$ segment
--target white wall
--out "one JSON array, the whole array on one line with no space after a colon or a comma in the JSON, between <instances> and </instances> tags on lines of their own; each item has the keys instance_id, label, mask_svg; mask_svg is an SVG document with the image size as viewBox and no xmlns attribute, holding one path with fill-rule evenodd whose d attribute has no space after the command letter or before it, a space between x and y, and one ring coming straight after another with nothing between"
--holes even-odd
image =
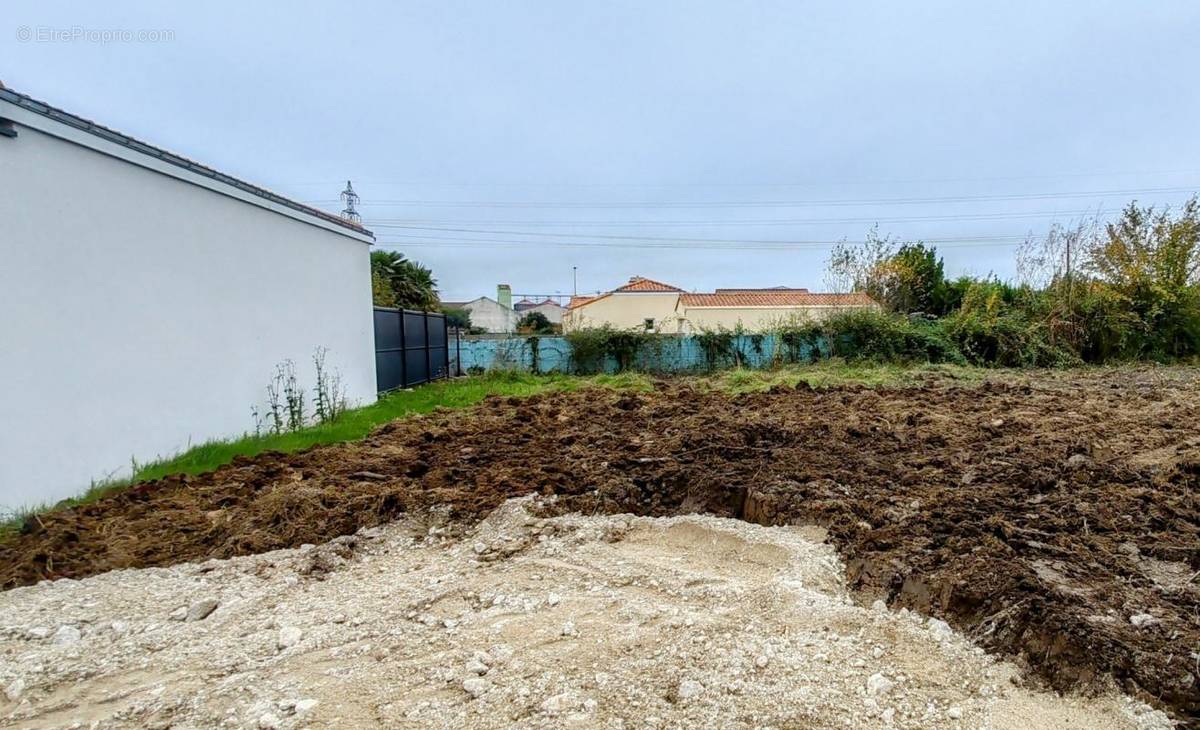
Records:
<instances>
[{"instance_id":1,"label":"white wall","mask_svg":"<svg viewBox=\"0 0 1200 730\"><path fill-rule=\"evenodd\" d=\"M490 333L503 333L514 332L520 315L512 310L487 297L481 297L463 305L463 308L470 312L471 326L481 328Z\"/></svg>"},{"instance_id":2,"label":"white wall","mask_svg":"<svg viewBox=\"0 0 1200 730\"><path fill-rule=\"evenodd\" d=\"M645 318L653 319L653 331L674 333L678 330L676 307L679 299L679 292L613 292L564 312L562 323L564 332L585 328L607 326L619 329L644 329Z\"/></svg>"},{"instance_id":3,"label":"white wall","mask_svg":"<svg viewBox=\"0 0 1200 730\"><path fill-rule=\"evenodd\" d=\"M557 304L544 302L517 313L519 318L533 312L538 312L544 315L551 324L561 324L565 308Z\"/></svg>"},{"instance_id":4,"label":"white wall","mask_svg":"<svg viewBox=\"0 0 1200 730\"><path fill-rule=\"evenodd\" d=\"M276 364L291 357L311 398L313 348L329 347L328 363L339 368L352 400L362 403L374 400L375 382L368 244L350 237L63 140L18 124L18 139L0 138L0 509L51 502L86 490L90 480L127 473L131 457L143 461L172 454L210 438L236 436L253 428L250 407L261 401Z\"/></svg>"}]
</instances>

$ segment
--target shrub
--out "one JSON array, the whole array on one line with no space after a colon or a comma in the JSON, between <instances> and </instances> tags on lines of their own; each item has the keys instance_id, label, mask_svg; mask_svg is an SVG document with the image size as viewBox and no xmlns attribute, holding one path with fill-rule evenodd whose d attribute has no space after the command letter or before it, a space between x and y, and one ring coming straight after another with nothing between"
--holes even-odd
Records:
<instances>
[{"instance_id":1,"label":"shrub","mask_svg":"<svg viewBox=\"0 0 1200 730\"><path fill-rule=\"evenodd\" d=\"M1066 342L1055 343L1049 321L1035 315L1039 299L1030 291L991 280L973 283L965 293L960 310L941 322L940 328L969 364L1011 367L1043 367L1068 365L1079 362L1079 358Z\"/></svg>"},{"instance_id":2,"label":"shrub","mask_svg":"<svg viewBox=\"0 0 1200 730\"><path fill-rule=\"evenodd\" d=\"M703 352L707 369L714 370L724 365L731 364L739 364L740 358L735 346L735 339L738 335L733 331L720 327L715 330L704 330L692 336L694 340Z\"/></svg>"},{"instance_id":3,"label":"shrub","mask_svg":"<svg viewBox=\"0 0 1200 730\"><path fill-rule=\"evenodd\" d=\"M961 363L964 357L943 333L937 322L921 318L887 314L871 308L844 312L833 315L821 325L831 354L850 360L905 361L944 362Z\"/></svg>"},{"instance_id":4,"label":"shrub","mask_svg":"<svg viewBox=\"0 0 1200 730\"><path fill-rule=\"evenodd\" d=\"M550 334L555 331L555 327L543 313L539 312L529 312L520 319L517 325L517 331L521 333L530 334Z\"/></svg>"},{"instance_id":5,"label":"shrub","mask_svg":"<svg viewBox=\"0 0 1200 730\"><path fill-rule=\"evenodd\" d=\"M464 308L443 306L440 309L445 316L447 325L451 327L455 327L468 332L473 329L470 316L470 311Z\"/></svg>"},{"instance_id":6,"label":"shrub","mask_svg":"<svg viewBox=\"0 0 1200 730\"><path fill-rule=\"evenodd\" d=\"M830 350L826 331L820 323L813 321L806 321L782 326L775 332L782 347L782 358L789 363L798 363L805 359L815 362Z\"/></svg>"},{"instance_id":7,"label":"shrub","mask_svg":"<svg viewBox=\"0 0 1200 730\"><path fill-rule=\"evenodd\" d=\"M568 332L565 337L571 348L571 354L575 370L581 373L596 373L604 370L609 357L615 360L618 371L624 371L632 368L640 351L653 336L637 329L621 330L606 325L598 328L585 328Z\"/></svg>"}]
</instances>

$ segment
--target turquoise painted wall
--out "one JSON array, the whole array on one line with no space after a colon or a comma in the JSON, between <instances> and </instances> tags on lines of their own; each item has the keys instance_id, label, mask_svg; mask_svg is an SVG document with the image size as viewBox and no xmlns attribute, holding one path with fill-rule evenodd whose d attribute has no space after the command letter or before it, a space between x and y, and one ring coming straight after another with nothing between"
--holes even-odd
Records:
<instances>
[{"instance_id":1,"label":"turquoise painted wall","mask_svg":"<svg viewBox=\"0 0 1200 730\"><path fill-rule=\"evenodd\" d=\"M753 368L764 368L780 362L800 362L822 357L828 354L803 345L796 351L782 343L776 334L735 336L733 344L735 356L710 365L699 342L692 336L658 335L640 350L632 369L649 372L700 372L737 365ZM515 336L510 338L462 339L459 346L461 372L470 373L497 370L512 370L533 371L536 363L538 373L562 372L569 373L576 371L569 342L562 336ZM610 357L604 365L604 371L614 372L618 369L616 361ZM455 358L455 349L452 345L451 358Z\"/></svg>"}]
</instances>

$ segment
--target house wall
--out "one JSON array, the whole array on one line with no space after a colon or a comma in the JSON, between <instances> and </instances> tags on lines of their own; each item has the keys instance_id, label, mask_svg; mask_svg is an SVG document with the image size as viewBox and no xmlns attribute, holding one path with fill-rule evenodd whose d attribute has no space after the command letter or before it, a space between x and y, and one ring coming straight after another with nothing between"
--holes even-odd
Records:
<instances>
[{"instance_id":1,"label":"house wall","mask_svg":"<svg viewBox=\"0 0 1200 730\"><path fill-rule=\"evenodd\" d=\"M563 318L564 308L557 305L543 303L520 312L518 316L522 317L531 312L539 312L543 314L551 324L557 324L561 323Z\"/></svg>"},{"instance_id":2,"label":"house wall","mask_svg":"<svg viewBox=\"0 0 1200 730\"><path fill-rule=\"evenodd\" d=\"M351 401L367 404L376 398L368 243L116 157L121 151L103 152L57 137L53 121L45 133L17 122L18 138L0 138L0 403L0 510L53 502L86 491L90 481L128 474L131 458L142 462L173 454L208 439L236 436L253 429L251 406L264 407L264 391L278 362L293 359L302 386L311 395L313 348L328 347L327 365L338 368ZM102 147L110 142L76 131Z\"/></svg>"},{"instance_id":3,"label":"house wall","mask_svg":"<svg viewBox=\"0 0 1200 730\"><path fill-rule=\"evenodd\" d=\"M520 315L511 309L502 306L497 302L485 296L464 305L463 308L470 312L472 326L481 328L488 332L497 333L514 332Z\"/></svg>"},{"instance_id":4,"label":"house wall","mask_svg":"<svg viewBox=\"0 0 1200 730\"><path fill-rule=\"evenodd\" d=\"M746 332L764 332L789 323L824 319L834 313L862 307L830 306L760 307L686 307L680 306L681 318L679 331L685 333L694 333L706 330L735 329L740 325Z\"/></svg>"},{"instance_id":5,"label":"house wall","mask_svg":"<svg viewBox=\"0 0 1200 730\"><path fill-rule=\"evenodd\" d=\"M655 331L671 333L678 331L676 308L679 294L675 292L664 293L656 292L617 292L567 311L563 321L563 331L608 325L617 329L643 328L644 320L648 318L654 319Z\"/></svg>"}]
</instances>

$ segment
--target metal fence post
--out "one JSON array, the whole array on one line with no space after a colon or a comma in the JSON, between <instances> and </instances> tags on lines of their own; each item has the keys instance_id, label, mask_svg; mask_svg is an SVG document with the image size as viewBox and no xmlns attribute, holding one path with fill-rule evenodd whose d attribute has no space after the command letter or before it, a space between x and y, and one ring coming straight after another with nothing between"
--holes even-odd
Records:
<instances>
[{"instance_id":1,"label":"metal fence post","mask_svg":"<svg viewBox=\"0 0 1200 730\"><path fill-rule=\"evenodd\" d=\"M430 314L427 310L423 312L424 325L423 329L424 335L424 344L426 364L426 382L432 382L432 362L429 338Z\"/></svg>"},{"instance_id":2,"label":"metal fence post","mask_svg":"<svg viewBox=\"0 0 1200 730\"><path fill-rule=\"evenodd\" d=\"M407 368L407 345L404 320L404 309L400 308L397 313L399 318L401 373L401 387L406 388L409 386Z\"/></svg>"}]
</instances>

